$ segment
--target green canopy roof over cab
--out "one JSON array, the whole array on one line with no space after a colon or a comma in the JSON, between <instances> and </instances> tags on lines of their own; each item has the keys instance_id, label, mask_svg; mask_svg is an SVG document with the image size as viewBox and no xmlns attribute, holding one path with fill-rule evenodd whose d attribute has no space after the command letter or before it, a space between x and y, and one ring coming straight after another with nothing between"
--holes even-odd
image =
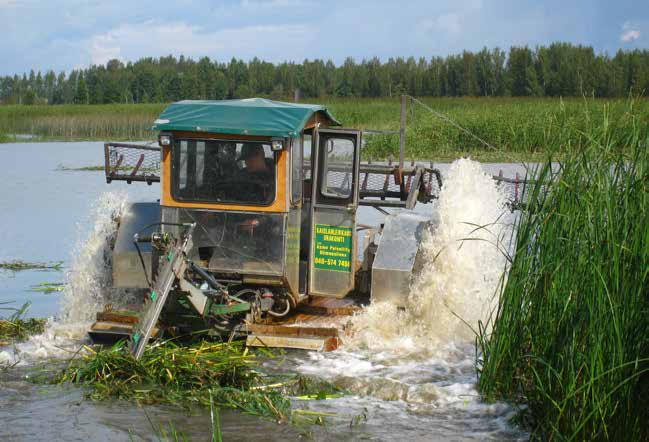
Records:
<instances>
[{"instance_id":1,"label":"green canopy roof over cab","mask_svg":"<svg viewBox=\"0 0 649 442\"><path fill-rule=\"evenodd\" d=\"M213 101L197 100L187 100L174 103L168 106L154 123L153 129L163 131L192 131L221 133L239 135L250 135L284 137L294 136L300 133L312 116L319 112L334 125L340 125L324 106L308 104L288 103L259 98L248 98L250 99Z\"/></svg>"}]
</instances>

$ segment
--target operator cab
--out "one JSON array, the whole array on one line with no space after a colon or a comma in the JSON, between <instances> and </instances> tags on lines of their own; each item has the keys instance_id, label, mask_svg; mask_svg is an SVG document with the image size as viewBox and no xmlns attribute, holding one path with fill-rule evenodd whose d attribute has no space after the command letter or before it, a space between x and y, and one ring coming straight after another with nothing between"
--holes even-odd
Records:
<instances>
[{"instance_id":1,"label":"operator cab","mask_svg":"<svg viewBox=\"0 0 649 442\"><path fill-rule=\"evenodd\" d=\"M269 143L250 141L238 142L214 140L175 139L172 157L172 194L177 201L212 203L232 203L258 205L270 205L275 199L275 183L277 164L277 155L272 151Z\"/></svg>"},{"instance_id":2,"label":"operator cab","mask_svg":"<svg viewBox=\"0 0 649 442\"><path fill-rule=\"evenodd\" d=\"M202 140L175 138L171 152L171 196L175 202L197 204L204 207L194 209L184 208L163 208L165 222L172 218L174 223L196 222L197 226L194 237L193 257L204 262L207 268L215 272L241 274L243 269L254 272L278 275L282 272L281 263L282 217L263 213L254 213L255 207L267 207L275 202L278 152L272 151L270 142L206 139ZM215 210L215 205L235 206L246 206L244 211Z\"/></svg>"},{"instance_id":3,"label":"operator cab","mask_svg":"<svg viewBox=\"0 0 649 442\"><path fill-rule=\"evenodd\" d=\"M345 224L345 236L354 230L357 193L353 191L358 164L358 131L346 131L341 134L347 147L342 149L330 140L323 151L338 163L338 168L327 175L311 175L311 152L304 153L305 144L309 150L314 138L338 123L323 106L276 102L263 99L217 101L186 101L172 104L161 115L154 128L160 130L160 143L162 150L162 191L161 206L163 230L175 235L181 234L179 224L196 223L189 257L221 281L237 281L243 286L256 285L271 286L290 295L296 304L310 293L309 286L316 287L317 281L309 281L309 275L321 272L311 263L315 263L311 243L314 217L320 217L320 209L313 204L312 181L323 179L327 180L323 195L333 204L329 210L344 215L330 221ZM335 272L329 280L344 279L343 283L337 285L335 296L344 296L353 289L353 242L351 238L345 250L326 251L337 264L328 271Z\"/></svg>"}]
</instances>

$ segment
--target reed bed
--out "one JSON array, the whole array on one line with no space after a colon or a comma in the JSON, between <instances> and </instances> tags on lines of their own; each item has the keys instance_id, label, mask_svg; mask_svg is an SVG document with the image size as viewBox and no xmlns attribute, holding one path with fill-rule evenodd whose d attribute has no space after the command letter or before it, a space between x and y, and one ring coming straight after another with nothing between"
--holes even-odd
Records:
<instances>
[{"instance_id":1,"label":"reed bed","mask_svg":"<svg viewBox=\"0 0 649 442\"><path fill-rule=\"evenodd\" d=\"M418 104L409 105L407 117L406 152L407 159L450 159L462 154L489 160L508 160L538 158L541 153L559 149L565 152L577 151L587 144L593 121L598 121L603 114L615 116L615 127L609 128L611 134L622 144L638 120L647 122L649 118L649 103L646 99L608 100L599 99L477 98L458 98L423 98L423 103L452 120L468 131L471 135L433 114ZM98 105L0 106L0 133L13 134L33 134L37 139L56 140L152 140L156 134L150 130L153 122L164 108L165 104L113 104ZM326 98L309 100L327 105L336 117L347 127L395 131L399 129L400 99L396 98ZM380 159L398 155L398 134L368 135L363 155L367 158Z\"/></svg>"},{"instance_id":2,"label":"reed bed","mask_svg":"<svg viewBox=\"0 0 649 442\"><path fill-rule=\"evenodd\" d=\"M587 145L573 154L553 172L550 161L535 171L538 182L525 189L526 208L518 221L515 255L493 319L491 333L485 325L480 332L479 389L487 400L504 400L521 404L521 420L532 429L533 438L544 440L649 440L649 263L649 155L647 148L646 122L637 122L622 136L613 129L618 122L606 113L589 132L574 133L586 139Z\"/></svg>"},{"instance_id":3,"label":"reed bed","mask_svg":"<svg viewBox=\"0 0 649 442\"><path fill-rule=\"evenodd\" d=\"M37 139L70 141L78 140L147 140L156 137L151 130L153 122L164 108L164 104L112 105L78 105L0 106L0 133L11 134L27 134L33 136Z\"/></svg>"},{"instance_id":4,"label":"reed bed","mask_svg":"<svg viewBox=\"0 0 649 442\"><path fill-rule=\"evenodd\" d=\"M580 151L590 142L589 134L599 129L594 126L604 118L611 118L612 125L607 129L613 145L629 145L628 137L637 127L638 122L649 122L649 108L647 100L543 99L464 99L453 99L423 100L424 104L461 126L464 131L417 104L413 104L407 118L406 143L407 158L421 159L436 158L453 159L460 155L468 155L484 160L516 161L522 159L542 160L549 151L561 156ZM380 158L398 155L399 138L397 134L367 136L365 155ZM398 130L398 122L395 118L386 128ZM394 109L391 114L398 115L398 109ZM358 122L360 127L366 127L366 123Z\"/></svg>"},{"instance_id":5,"label":"reed bed","mask_svg":"<svg viewBox=\"0 0 649 442\"><path fill-rule=\"evenodd\" d=\"M11 342L22 341L32 335L43 333L46 321L46 319L40 318L26 318L18 317L16 318L0 319L0 345L5 345Z\"/></svg>"}]
</instances>

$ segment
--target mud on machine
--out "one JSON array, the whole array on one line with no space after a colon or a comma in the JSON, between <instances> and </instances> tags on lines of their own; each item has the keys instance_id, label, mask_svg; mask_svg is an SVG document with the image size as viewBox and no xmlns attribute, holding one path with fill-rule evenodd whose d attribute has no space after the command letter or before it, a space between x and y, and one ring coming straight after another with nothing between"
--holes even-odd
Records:
<instances>
[{"instance_id":1,"label":"mud on machine","mask_svg":"<svg viewBox=\"0 0 649 442\"><path fill-rule=\"evenodd\" d=\"M362 303L389 300L397 304L404 302L411 276L417 269L419 243L426 229L435 228L429 219L411 212L417 202L430 203L442 185L438 170L417 166L361 163L362 131L343 128L324 106L278 102L258 98L220 101L182 101L169 105L154 123L153 129L159 131L158 146L117 143L105 143L105 172L107 181L160 183L160 202L132 202L118 219L119 225L112 249L112 272L113 288L140 289L142 302L121 311L105 308L88 332L95 341L129 337L131 353L140 358L149 339L163 333L185 334L197 330L230 337L246 337L248 345L330 350L338 346L340 329L330 325L335 318L351 314ZM372 206L386 217L376 228L357 223L358 206ZM389 214L384 208L402 209Z\"/></svg>"}]
</instances>

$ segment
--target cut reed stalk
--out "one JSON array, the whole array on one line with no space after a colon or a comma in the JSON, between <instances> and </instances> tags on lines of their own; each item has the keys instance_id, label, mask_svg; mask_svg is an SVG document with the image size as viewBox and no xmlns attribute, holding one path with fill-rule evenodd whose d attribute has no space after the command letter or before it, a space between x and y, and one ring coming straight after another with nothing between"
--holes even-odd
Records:
<instances>
[{"instance_id":1,"label":"cut reed stalk","mask_svg":"<svg viewBox=\"0 0 649 442\"><path fill-rule=\"evenodd\" d=\"M209 407L213 410L221 408L229 408L283 422L299 420L304 421L303 416L294 415L288 393L314 393L316 387L323 391L323 386L295 376L270 383L267 377L258 370L258 360L256 354L248 351L244 342L216 342L204 341L188 346L180 346L170 341L148 347L141 359L136 360L125 350L123 342L110 348L96 350L89 347L86 355L74 362L55 379L60 383L69 382L82 384L90 388L89 397L95 400L114 398L137 401L143 403L169 403L181 406L196 406ZM333 387L322 394L336 391Z\"/></svg>"}]
</instances>

